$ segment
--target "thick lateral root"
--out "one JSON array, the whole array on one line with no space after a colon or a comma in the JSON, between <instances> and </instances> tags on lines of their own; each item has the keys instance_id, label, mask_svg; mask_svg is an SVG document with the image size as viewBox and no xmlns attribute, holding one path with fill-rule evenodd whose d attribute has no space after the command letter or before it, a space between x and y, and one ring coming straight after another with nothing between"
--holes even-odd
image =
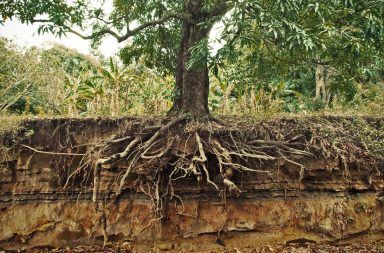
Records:
<instances>
[{"instance_id":1,"label":"thick lateral root","mask_svg":"<svg viewBox=\"0 0 384 253\"><path fill-rule=\"evenodd\" d=\"M97 160L94 167L94 179L93 190L92 199L93 203L96 203L99 190L100 174L102 166L102 165L109 164L124 158L130 155L131 151L140 143L141 139L138 135L137 137L136 137L132 140L126 148L122 152L118 153L106 158Z\"/></svg>"},{"instance_id":2,"label":"thick lateral root","mask_svg":"<svg viewBox=\"0 0 384 253\"><path fill-rule=\"evenodd\" d=\"M145 151L159 138L171 127L181 121L185 119L183 118L177 118L173 120L172 120L162 127L152 135L152 137L141 146L138 150L136 154L130 163L125 173L121 179L120 182L118 190L116 192L116 196L120 196L122 189L124 186L126 180L129 175L130 174L133 167L140 158L142 153Z\"/></svg>"},{"instance_id":3,"label":"thick lateral root","mask_svg":"<svg viewBox=\"0 0 384 253\"><path fill-rule=\"evenodd\" d=\"M174 143L175 139L176 138L170 138L167 143L166 148L160 152L156 154L151 155L147 155L148 152L151 147L148 148L142 153L141 158L144 159L154 159L163 157L166 153L167 154L170 149Z\"/></svg>"},{"instance_id":4,"label":"thick lateral root","mask_svg":"<svg viewBox=\"0 0 384 253\"><path fill-rule=\"evenodd\" d=\"M205 163L207 162L207 158L205 154L203 144L200 137L198 133L196 131L195 135L196 141L198 146L199 156L195 156L192 158L192 162L191 165L195 163L199 163L204 172L205 172L206 176L207 183L211 184L212 185L217 189L215 190L219 190L219 188L215 183L210 180L210 176L209 172Z\"/></svg>"},{"instance_id":5,"label":"thick lateral root","mask_svg":"<svg viewBox=\"0 0 384 253\"><path fill-rule=\"evenodd\" d=\"M109 157L100 159L97 160L96 164L102 165L106 164L110 164L119 160L127 157L131 152L142 140L141 136L136 136L122 152L118 153L115 154Z\"/></svg>"},{"instance_id":6,"label":"thick lateral root","mask_svg":"<svg viewBox=\"0 0 384 253\"><path fill-rule=\"evenodd\" d=\"M165 150L155 155L151 156L145 155L151 147L170 127L185 119L183 118L177 118L172 120L162 127L160 128L156 127L153 129L158 129L147 141L143 142L143 139L147 137L147 134L138 134L126 147L122 152L117 153L105 158L100 158L95 162L94 171L94 183L92 200L96 203L99 187L99 182L100 172L102 165L111 164L120 160L128 157L133 155L133 157L129 164L128 168L122 177L117 191L116 192L116 196L120 195L125 182L131 171L134 166L140 158L146 159L150 159L159 158L166 154L173 144L173 140L169 141L169 142ZM114 140L110 140L106 143L109 145L115 143L120 143L129 139L128 137L124 137L119 139ZM152 129L146 128L145 131L149 131Z\"/></svg>"},{"instance_id":7,"label":"thick lateral root","mask_svg":"<svg viewBox=\"0 0 384 253\"><path fill-rule=\"evenodd\" d=\"M270 177L274 177L274 171L270 169L279 164L289 164L300 168L298 180L302 180L306 167L298 160L303 157L313 157L310 146L305 143L297 143L297 138L293 138L287 142L246 138L242 136L232 136L231 132L224 134L220 132L211 131L201 130L197 124L190 126L180 122L186 118L176 118L161 127L157 126L150 126L135 134L128 134L124 137L109 140L98 146L99 154L111 150L123 150L95 160L93 171L93 189L92 200L97 211L102 211L101 223L105 244L108 240L104 207L100 210L98 206L100 178L103 168L111 168L111 165L122 160L127 162L127 168L116 176L115 185L110 188L115 190L114 197L120 196L132 171L137 172L138 178L133 181L131 187L141 191L150 199L152 211L157 218L149 222L143 231L151 227L165 217L166 213L165 209L169 199L183 204L182 198L178 196L173 185L175 181L191 177L196 178L198 188L201 182L205 181L206 185L212 186L225 200L227 191L233 196L239 196L243 193L234 178L234 173L252 173ZM124 142L128 144L121 148ZM85 158L92 159L93 155Z\"/></svg>"},{"instance_id":8,"label":"thick lateral root","mask_svg":"<svg viewBox=\"0 0 384 253\"><path fill-rule=\"evenodd\" d=\"M263 168L271 168L275 162L283 162L297 166L300 170L300 181L303 177L305 166L299 162L297 158L313 156L310 151L310 146L305 143L298 143L296 138L291 138L288 142L256 139L250 140L238 136L234 137L229 131L229 135L223 136L219 133L202 131L197 127L177 129L172 127L186 119L181 117L172 120L162 126L148 127L139 133L132 136L109 140L104 144L109 146L122 143L131 140L122 151L97 160L94 167L94 180L92 200L97 203L101 170L104 165L111 164L126 158L128 166L123 174L116 179L118 183L115 197L120 195L132 170L141 167L148 175L149 180L156 178L164 172L166 168L171 168L165 184L154 184L156 189L147 192L155 195L151 198L155 202L160 202L163 196L169 194L168 190L164 193L163 185L167 185L167 189L171 189L171 195L175 197L172 182L193 175L199 183L205 178L206 183L213 186L217 191L221 191L223 187L237 196L241 194L240 189L231 178L235 172L258 173L272 177L274 172ZM185 122L177 126L185 126ZM160 167L150 167L156 164ZM209 162L208 158L215 157ZM154 205L157 210L161 207ZM266 162L270 166L263 166ZM256 163L261 164L255 168ZM215 177L211 178L213 173Z\"/></svg>"},{"instance_id":9,"label":"thick lateral root","mask_svg":"<svg viewBox=\"0 0 384 253\"><path fill-rule=\"evenodd\" d=\"M258 159L271 161L277 158L267 155L261 155L251 154L244 151L244 149L236 152L235 151L231 151L226 148L222 146L218 140L213 140L212 143L214 147L212 149L218 160L220 170L223 180L223 184L227 187L229 191L239 195L241 192L235 184L229 179L233 173L233 168L241 172L247 172L264 173L272 176L271 172L266 170L252 169L245 166L232 161L232 156L238 157L242 157L244 156ZM226 167L225 172L223 171Z\"/></svg>"}]
</instances>

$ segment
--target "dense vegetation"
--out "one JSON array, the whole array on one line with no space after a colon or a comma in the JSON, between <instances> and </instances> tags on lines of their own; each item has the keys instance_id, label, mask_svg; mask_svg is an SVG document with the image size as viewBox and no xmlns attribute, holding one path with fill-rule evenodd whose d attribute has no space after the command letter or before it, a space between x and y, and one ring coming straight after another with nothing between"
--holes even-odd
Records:
<instances>
[{"instance_id":1,"label":"dense vegetation","mask_svg":"<svg viewBox=\"0 0 384 253\"><path fill-rule=\"evenodd\" d=\"M57 0L45 1L6 0L0 3L1 23L8 19L16 18L27 24L40 23L39 33L52 33L59 36L71 33L92 41L95 48L105 36L111 36L127 45L119 52L119 59L92 59L58 47L48 50L27 49L21 50L5 40L1 42L3 60L1 86L2 94L1 111L25 113L86 114L163 113L171 107L170 115L181 113L203 116L210 112L230 114L253 114L263 112L289 112L314 111L326 108L341 109L361 109L369 111L369 106L382 106L383 75L384 1L380 0L361 1L353 0L344 1L336 0L321 2L310 0L262 0L214 0L144 1L120 0L114 1L113 10L108 13L100 6L90 5L86 0L66 1ZM208 43L210 29L220 21L224 30L218 39L222 46L215 54L210 51L212 43ZM56 74L46 80L40 75L41 71ZM88 27L92 32L86 35L80 31ZM51 95L49 89L55 90Z\"/></svg>"},{"instance_id":2,"label":"dense vegetation","mask_svg":"<svg viewBox=\"0 0 384 253\"><path fill-rule=\"evenodd\" d=\"M106 59L83 55L73 50L56 45L49 49L26 48L28 49L19 48L10 41L1 38L0 43L0 66L0 85L1 89L0 108L1 113L48 115L66 115L70 116L89 115L120 115L126 113L134 114L151 113L158 114L168 110L172 80L168 77L161 76L154 71L141 64L137 64L125 67L118 65L116 59Z\"/></svg>"},{"instance_id":3,"label":"dense vegetation","mask_svg":"<svg viewBox=\"0 0 384 253\"><path fill-rule=\"evenodd\" d=\"M59 45L52 45L50 49L28 48L20 48L13 42L3 38L0 42L0 114L84 116L105 115L148 114L165 114L172 105L174 78L155 69L146 67L143 59L127 65L123 64L119 58L105 58L99 55L85 55ZM359 111L365 113L379 113L384 106L383 59L378 57L369 64L363 66L358 77L348 79L341 74L332 83L332 97L329 105L315 98L315 65L296 64L292 65L284 61L276 59L276 55L263 45L248 47L240 57L217 70L212 66L209 106L214 114L256 115L263 114L311 112L317 111L344 112Z\"/></svg>"}]
</instances>

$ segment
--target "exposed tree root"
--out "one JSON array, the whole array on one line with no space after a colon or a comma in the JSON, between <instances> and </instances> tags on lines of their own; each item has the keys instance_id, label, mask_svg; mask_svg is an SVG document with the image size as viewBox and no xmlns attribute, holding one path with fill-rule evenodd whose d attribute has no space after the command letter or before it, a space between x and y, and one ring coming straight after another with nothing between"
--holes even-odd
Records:
<instances>
[{"instance_id":1,"label":"exposed tree root","mask_svg":"<svg viewBox=\"0 0 384 253\"><path fill-rule=\"evenodd\" d=\"M81 184L88 182L88 178L93 178L92 200L96 211L101 213L100 220L105 244L108 240L107 227L105 211L105 204L99 205L101 200L105 201L112 197L117 198L126 190L144 192L152 202L152 211L155 217L143 230L149 228L156 222L161 222L166 215L167 201L172 200L179 203L183 206L183 198L174 190L180 188L180 182L196 182L196 191L212 187L223 198L224 202L228 192L230 196L240 196L243 192L242 185L239 181L242 176L251 174L256 176L273 178L278 173L276 169L282 165L297 169L297 180L302 180L306 169L302 158L309 157L314 157L315 145L306 140L305 136L297 134L288 138L279 136L271 137L263 133L255 133L251 129L246 131L233 128L218 120L210 119L200 122L184 116L167 119L162 125L155 121L148 124L140 122L136 122L123 128L120 133L114 135L96 144L92 148L84 147L85 152L72 153L40 151L24 144L23 147L35 152L66 157L80 157L80 166L70 172L65 181L64 188L68 187L70 181L78 180L80 172L84 172ZM109 170L109 176L114 175L113 184L106 186L101 183L105 170ZM94 169L88 170L91 164ZM179 215L185 215L183 210Z\"/></svg>"},{"instance_id":2,"label":"exposed tree root","mask_svg":"<svg viewBox=\"0 0 384 253\"><path fill-rule=\"evenodd\" d=\"M103 239L103 247L105 247L107 243L109 238L107 232L107 221L105 212L104 208L103 208L100 219L101 227L102 227Z\"/></svg>"},{"instance_id":3,"label":"exposed tree root","mask_svg":"<svg viewBox=\"0 0 384 253\"><path fill-rule=\"evenodd\" d=\"M347 178L352 177L349 166L368 161L372 171L368 179L381 174L382 160L382 148L374 144L383 138L379 129L374 143L363 143L350 138L351 134L345 132L349 127L340 127L335 123L325 125L333 129L322 132L324 126L318 122L277 121L276 125L272 122L260 122L256 125L235 121L233 126L227 118L225 122L210 118L202 123L184 116L175 118L132 120L125 122L118 132L101 142L84 145L71 145L75 142L69 139L69 128L62 126L62 131L54 130L55 140L50 146L53 152L43 151L31 147L29 143L21 144L24 151L33 153L26 163L27 167L35 152L52 158L52 166L62 171L60 185L67 189L71 186L81 185L81 191L92 188L92 198L97 212L105 212L103 203L112 198L116 199L125 192L143 192L151 200L153 213L155 217L150 223L149 228L156 222L162 222L167 213L165 209L171 201L184 207L182 192L191 191L198 194L215 191L222 197L224 205L227 196L245 196L245 192L256 189L243 184L243 178L249 177L246 182L268 181L273 182L285 180L289 182L310 178L310 171L305 167L319 157L323 159L335 159L335 165L329 169L340 168L342 175ZM105 214L100 220L104 238L108 239L106 223L102 225ZM178 211L178 215L189 216L183 211Z\"/></svg>"},{"instance_id":4,"label":"exposed tree root","mask_svg":"<svg viewBox=\"0 0 384 253\"><path fill-rule=\"evenodd\" d=\"M138 161L145 152L149 149L151 145L161 137L164 133L166 131L172 126L181 121L185 119L183 118L177 118L173 120L172 120L166 124L158 130L152 135L148 141L144 142L144 144L140 147L138 149L136 153L130 163L127 170L126 171L122 178L121 178L119 187L117 191L116 192L116 196L120 196L123 186L124 188L125 181L129 175L133 167ZM126 152L124 157L128 156L129 154L130 153ZM131 146L132 142L131 142L129 146ZM135 141L137 137L136 136Z\"/></svg>"},{"instance_id":5,"label":"exposed tree root","mask_svg":"<svg viewBox=\"0 0 384 253\"><path fill-rule=\"evenodd\" d=\"M84 156L87 154L73 153L69 153L57 152L53 152L41 151L31 147L27 145L21 144L21 146L31 150L35 152L36 153L52 155L58 155L75 156Z\"/></svg>"},{"instance_id":6,"label":"exposed tree root","mask_svg":"<svg viewBox=\"0 0 384 253\"><path fill-rule=\"evenodd\" d=\"M162 126L146 126L143 130L118 137L114 137L96 146L95 151L100 157L94 163L94 176L92 201L97 204L100 180L103 168L109 168L115 164L127 164L126 169L117 176L114 194L116 198L127 188L136 188L146 194L153 202L153 212L162 218L164 214L164 197L175 198L182 202L181 198L175 194L173 185L175 181L181 180L192 177L197 181L197 187L203 180L205 185L210 185L219 192L227 191L237 197L242 193L241 189L234 179L237 173L249 173L262 174L268 177L273 177L275 164L280 163L290 164L297 167L299 171L298 181L303 178L305 167L299 160L303 157L312 157L311 145L297 141L301 136L295 136L286 141L261 139L242 134L233 130L223 129L222 125L197 122L189 120L185 117L178 117L170 120ZM146 175L140 179L138 186L129 185L129 178L132 173ZM104 156L111 150L117 150L117 152ZM118 147L124 144L124 146L118 151Z\"/></svg>"}]
</instances>

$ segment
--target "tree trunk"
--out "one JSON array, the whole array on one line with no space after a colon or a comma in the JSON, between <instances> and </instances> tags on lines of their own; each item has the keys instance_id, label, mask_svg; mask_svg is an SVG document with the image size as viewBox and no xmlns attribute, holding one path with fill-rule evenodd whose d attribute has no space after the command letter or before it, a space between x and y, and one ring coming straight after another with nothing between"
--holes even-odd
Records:
<instances>
[{"instance_id":1,"label":"tree trunk","mask_svg":"<svg viewBox=\"0 0 384 253\"><path fill-rule=\"evenodd\" d=\"M195 117L201 117L209 114L208 103L209 83L209 79L207 63L207 59L203 59L202 63L197 67L187 69L187 64L191 57L190 48L202 40L207 39L211 26L201 25L201 23L208 20L209 16L203 9L203 0L195 0L193 1L187 1L185 5L185 12L190 18L183 22L181 43L178 55L176 71L175 75L176 79L176 89L173 107L171 109L168 113L168 115L175 115L179 113L187 113Z\"/></svg>"},{"instance_id":2,"label":"tree trunk","mask_svg":"<svg viewBox=\"0 0 384 253\"><path fill-rule=\"evenodd\" d=\"M322 64L317 64L316 71L316 89L315 100L319 101L322 100L324 101L325 94L325 90L324 73L324 65Z\"/></svg>"},{"instance_id":3,"label":"tree trunk","mask_svg":"<svg viewBox=\"0 0 384 253\"><path fill-rule=\"evenodd\" d=\"M336 73L336 69L332 67L329 67L324 78L324 83L326 94L326 106L328 107L331 101L332 95L330 87L332 83L334 77Z\"/></svg>"},{"instance_id":4,"label":"tree trunk","mask_svg":"<svg viewBox=\"0 0 384 253\"><path fill-rule=\"evenodd\" d=\"M314 99L318 101L322 101L328 108L328 106L331 100L331 95L330 87L332 80L333 76L335 75L336 71L333 67L327 66L326 70L324 64L317 64L316 71L316 94Z\"/></svg>"},{"instance_id":5,"label":"tree trunk","mask_svg":"<svg viewBox=\"0 0 384 253\"><path fill-rule=\"evenodd\" d=\"M185 41L181 40L179 51L177 57L177 61L175 77L175 82L176 82L175 86L173 102L172 108L169 110L167 114L171 116L176 114L181 111L182 97L183 77L183 71L184 67L183 66L183 62L182 58L184 49L184 42Z\"/></svg>"}]
</instances>

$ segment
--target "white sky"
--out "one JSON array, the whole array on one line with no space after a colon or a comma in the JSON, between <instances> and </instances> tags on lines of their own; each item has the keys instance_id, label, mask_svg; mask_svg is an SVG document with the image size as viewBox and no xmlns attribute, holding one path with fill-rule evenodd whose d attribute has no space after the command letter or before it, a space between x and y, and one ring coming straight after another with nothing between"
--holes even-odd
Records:
<instances>
[{"instance_id":1,"label":"white sky","mask_svg":"<svg viewBox=\"0 0 384 253\"><path fill-rule=\"evenodd\" d=\"M75 49L81 53L88 54L92 51L89 40L84 40L73 34L69 33L61 38L56 37L51 34L47 33L40 35L37 32L39 24L25 25L16 19L10 20L8 19L3 26L0 24L0 36L12 39L17 44L21 46L26 46L49 47L52 42L64 45L64 46ZM117 53L124 43L118 43L114 37L105 37L102 41L102 45L97 49L106 56L112 56ZM112 10L112 0L90 0L90 4L93 6L98 6L102 5L105 12L109 14ZM73 0L67 0L70 4Z\"/></svg>"},{"instance_id":2,"label":"white sky","mask_svg":"<svg viewBox=\"0 0 384 253\"><path fill-rule=\"evenodd\" d=\"M81 53L88 54L92 51L89 40L84 40L73 34L69 33L61 38L56 37L48 33L40 35L37 32L39 24L27 25L22 23L16 19L10 20L8 19L4 25L0 25L0 36L12 39L17 44L24 47L24 46L29 47L34 46L46 48L50 46L52 42L58 43L70 48L75 49ZM101 46L97 49L106 56L113 56L124 46L125 42L118 43L116 39L108 35L107 37L103 38ZM221 46L216 42L213 39L217 37L221 30L221 24L215 25L211 32L210 41L214 52ZM106 0L102 2L105 12L110 12L112 8L112 0ZM100 5L100 0L91 0L92 5Z\"/></svg>"},{"instance_id":3,"label":"white sky","mask_svg":"<svg viewBox=\"0 0 384 253\"><path fill-rule=\"evenodd\" d=\"M49 47L52 42L62 44L67 47L75 49L82 53L87 54L91 53L90 40L84 40L77 36L73 34L69 33L61 38L59 38L47 33L42 35L37 35L38 24L29 25L23 24L19 20L13 19L15 20L7 20L3 26L0 25L0 36L5 37L13 40L17 44L21 46L28 46ZM111 56L115 54L121 48L123 44L118 42L112 37L105 37L102 42L102 45L97 49L102 53L107 56Z\"/></svg>"}]
</instances>

